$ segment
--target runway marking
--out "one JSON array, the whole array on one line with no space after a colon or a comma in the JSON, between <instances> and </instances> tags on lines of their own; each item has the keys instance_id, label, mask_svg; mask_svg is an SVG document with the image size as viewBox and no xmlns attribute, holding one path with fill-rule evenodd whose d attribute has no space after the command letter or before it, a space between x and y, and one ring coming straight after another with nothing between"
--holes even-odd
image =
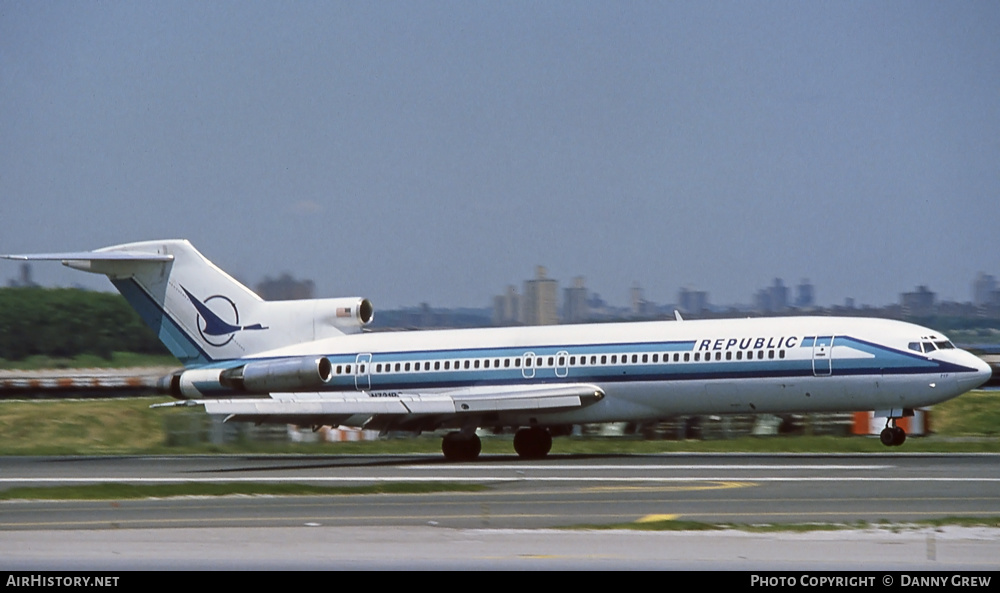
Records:
<instances>
[{"instance_id":1,"label":"runway marking","mask_svg":"<svg viewBox=\"0 0 1000 593\"><path fill-rule=\"evenodd\" d=\"M695 491L718 490L740 488L747 488L757 486L757 484L750 482L720 482L718 483L708 483L708 485L698 485L675 487L639 486L610 486L582 488L581 491L586 492L620 492L624 491L635 492L672 492Z\"/></svg>"},{"instance_id":2,"label":"runway marking","mask_svg":"<svg viewBox=\"0 0 1000 593\"><path fill-rule=\"evenodd\" d=\"M645 523L666 521L670 521L678 519L682 515L675 514L652 514L641 517L634 522L639 523Z\"/></svg>"},{"instance_id":3,"label":"runway marking","mask_svg":"<svg viewBox=\"0 0 1000 593\"><path fill-rule=\"evenodd\" d=\"M308 521L331 527L346 523L357 525L384 525L386 520L400 520L424 523L432 521L478 520L481 515L468 513L393 516L377 515L343 517L318 515L274 516L251 515L228 517L142 518L116 517L70 521L48 521L0 522L0 529L49 528L134 528L189 525L199 527L209 524L236 524L240 523L261 524L271 523L297 527ZM748 513L742 512L697 512L672 515L652 515L661 517L686 518L697 520L737 519L743 517L754 519L764 518L815 517L851 517L850 521L860 520L874 521L879 518L899 516L903 517L914 516L940 517L946 514L941 511L905 511L851 510L847 511L800 511ZM507 519L544 520L568 520L565 515L546 513L505 513L491 515L491 520ZM615 514L592 514L589 518L616 522L640 522L627 513ZM948 510L947 515L977 517L995 515L993 510Z\"/></svg>"},{"instance_id":4,"label":"runway marking","mask_svg":"<svg viewBox=\"0 0 1000 593\"><path fill-rule=\"evenodd\" d=\"M337 476L239 477L235 476L221 477L187 477L183 478L131 477L53 478L0 478L0 484L61 483L224 483L337 482L341 483L374 482L460 482L504 483L517 481L536 482L628 482L667 483L690 482L739 482L748 480L747 476L677 476L659 477L643 476L637 477L593 476L507 476L501 477L477 476L366 476ZM755 476L748 479L753 482L946 482L993 483L1000 482L1000 478L974 477L895 477L887 476L785 477Z\"/></svg>"},{"instance_id":5,"label":"runway marking","mask_svg":"<svg viewBox=\"0 0 1000 593\"><path fill-rule=\"evenodd\" d=\"M824 464L806 465L765 465L759 464L753 465L731 464L639 465L529 465L462 464L457 466L450 464L440 464L431 466L417 466L399 469L422 471L439 471L444 468L455 467L464 470L515 470L519 471L538 470L626 470L630 471L643 470L659 470L663 471L686 470L849 470L870 471L894 469L895 465L828 465Z\"/></svg>"}]
</instances>

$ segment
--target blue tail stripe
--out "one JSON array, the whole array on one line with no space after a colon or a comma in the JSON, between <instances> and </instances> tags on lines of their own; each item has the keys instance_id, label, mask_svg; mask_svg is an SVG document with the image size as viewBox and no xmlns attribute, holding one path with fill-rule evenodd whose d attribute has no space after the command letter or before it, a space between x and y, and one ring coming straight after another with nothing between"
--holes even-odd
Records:
<instances>
[{"instance_id":1,"label":"blue tail stripe","mask_svg":"<svg viewBox=\"0 0 1000 593\"><path fill-rule=\"evenodd\" d=\"M206 364L214 361L170 316L157 301L150 296L138 283L131 279L124 280L118 279L111 281L118 290L144 321L155 333L168 350L186 366L193 364Z\"/></svg>"}]
</instances>

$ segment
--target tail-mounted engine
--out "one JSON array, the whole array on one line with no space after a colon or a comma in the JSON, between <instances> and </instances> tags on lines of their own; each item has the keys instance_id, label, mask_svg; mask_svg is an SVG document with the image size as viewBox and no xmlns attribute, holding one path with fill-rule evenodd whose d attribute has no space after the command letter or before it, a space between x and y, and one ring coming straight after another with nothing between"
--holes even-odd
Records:
<instances>
[{"instance_id":1,"label":"tail-mounted engine","mask_svg":"<svg viewBox=\"0 0 1000 593\"><path fill-rule=\"evenodd\" d=\"M371 302L367 298L350 297L344 298L316 299L313 313L317 332L317 339L322 333L321 326L328 326L333 327L344 333L355 333L360 332L362 328L370 324L374 317L374 308Z\"/></svg>"}]
</instances>

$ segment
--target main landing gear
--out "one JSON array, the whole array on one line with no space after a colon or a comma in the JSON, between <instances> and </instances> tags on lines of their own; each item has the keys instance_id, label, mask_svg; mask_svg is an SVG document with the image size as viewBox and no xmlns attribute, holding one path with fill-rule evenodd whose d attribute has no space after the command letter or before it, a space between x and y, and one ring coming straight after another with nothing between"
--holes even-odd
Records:
<instances>
[{"instance_id":1,"label":"main landing gear","mask_svg":"<svg viewBox=\"0 0 1000 593\"><path fill-rule=\"evenodd\" d=\"M552 443L552 437L547 429L539 427L532 427L518 430L515 435L513 443L515 450L520 457L528 459L539 459L545 457L551 449Z\"/></svg>"},{"instance_id":2,"label":"main landing gear","mask_svg":"<svg viewBox=\"0 0 1000 593\"><path fill-rule=\"evenodd\" d=\"M888 446L900 446L905 442L906 434L903 429L895 425L895 419L892 418L887 419L886 427L880 432L880 440L883 445Z\"/></svg>"},{"instance_id":3,"label":"main landing gear","mask_svg":"<svg viewBox=\"0 0 1000 593\"><path fill-rule=\"evenodd\" d=\"M552 444L552 436L548 429L539 427L519 429L515 434L513 444L515 450L520 457L527 459L539 459L544 457L550 452ZM445 434L442 443L442 451L447 461L472 461L478 458L482 448L481 439L473 432L458 431Z\"/></svg>"},{"instance_id":4,"label":"main landing gear","mask_svg":"<svg viewBox=\"0 0 1000 593\"><path fill-rule=\"evenodd\" d=\"M469 435L462 432L453 432L445 435L442 442L442 450L445 457L448 461L472 461L479 457L482 446L480 438L473 432Z\"/></svg>"}]
</instances>

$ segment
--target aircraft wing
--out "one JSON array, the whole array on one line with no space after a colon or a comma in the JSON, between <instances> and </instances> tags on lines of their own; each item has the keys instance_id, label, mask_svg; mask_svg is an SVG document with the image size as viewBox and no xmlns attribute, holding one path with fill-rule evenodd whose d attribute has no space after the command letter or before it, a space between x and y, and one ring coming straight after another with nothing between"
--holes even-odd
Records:
<instances>
[{"instance_id":1,"label":"aircraft wing","mask_svg":"<svg viewBox=\"0 0 1000 593\"><path fill-rule=\"evenodd\" d=\"M531 386L478 386L428 393L403 391L379 392L353 392L341 395L311 392L274 393L268 398L201 399L158 404L154 407L197 405L203 405L207 413L227 415L227 420L253 421L255 417L259 419L281 417L302 419L313 417L317 419L385 415L401 416L412 415L448 415L519 411L550 411L577 408L597 402L604 397L603 389L591 384L562 384Z\"/></svg>"}]
</instances>

